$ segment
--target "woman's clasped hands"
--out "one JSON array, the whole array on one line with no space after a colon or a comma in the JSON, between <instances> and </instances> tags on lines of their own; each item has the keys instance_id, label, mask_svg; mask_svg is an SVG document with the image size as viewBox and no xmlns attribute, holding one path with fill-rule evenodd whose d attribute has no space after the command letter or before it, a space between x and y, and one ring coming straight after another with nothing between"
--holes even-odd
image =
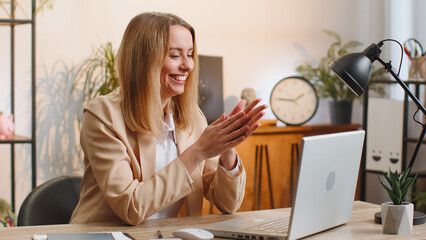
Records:
<instances>
[{"instance_id":1,"label":"woman's clasped hands","mask_svg":"<svg viewBox=\"0 0 426 240\"><path fill-rule=\"evenodd\" d=\"M246 104L246 100L241 100L228 115L224 114L206 128L198 140L190 147L188 149L192 156L192 163L187 162L186 164L181 155L181 159L189 172L191 172L200 161L216 156L220 155L221 164L225 169L229 170L235 167L236 161L236 154L235 147L237 146L250 136L260 125L257 121L265 114L264 110L269 106L265 105L255 106L262 100L258 98L245 107ZM184 152L182 155L186 155Z\"/></svg>"}]
</instances>

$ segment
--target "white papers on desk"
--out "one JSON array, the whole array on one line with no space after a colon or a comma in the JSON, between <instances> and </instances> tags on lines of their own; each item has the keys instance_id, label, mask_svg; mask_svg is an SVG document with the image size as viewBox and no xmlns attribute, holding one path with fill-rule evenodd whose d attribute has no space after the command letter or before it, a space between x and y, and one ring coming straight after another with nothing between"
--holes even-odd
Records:
<instances>
[{"instance_id":1,"label":"white papers on desk","mask_svg":"<svg viewBox=\"0 0 426 240\"><path fill-rule=\"evenodd\" d=\"M100 234L94 233L85 233L85 239L99 240L104 239L105 233L98 233ZM110 236L115 240L130 240L132 239L126 236L121 232L109 232ZM64 237L68 237L69 236L73 237L73 238L71 238L75 240L79 238L75 238L77 235L81 235L83 233L63 233L64 236L63 240L64 239L69 239ZM34 234L33 239L34 240L48 240L47 235L38 235ZM75 236L71 236L71 235L75 235Z\"/></svg>"}]
</instances>

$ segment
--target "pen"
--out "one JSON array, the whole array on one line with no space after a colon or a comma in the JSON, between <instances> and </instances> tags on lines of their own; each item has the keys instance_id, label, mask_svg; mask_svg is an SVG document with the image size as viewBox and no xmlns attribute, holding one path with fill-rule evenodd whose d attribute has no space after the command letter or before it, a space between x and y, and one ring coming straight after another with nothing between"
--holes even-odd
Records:
<instances>
[{"instance_id":1,"label":"pen","mask_svg":"<svg viewBox=\"0 0 426 240\"><path fill-rule=\"evenodd\" d=\"M405 52L410 59L411 59L411 54L405 45L404 47L403 47Z\"/></svg>"},{"instance_id":2,"label":"pen","mask_svg":"<svg viewBox=\"0 0 426 240\"><path fill-rule=\"evenodd\" d=\"M10 215L8 213L8 218L10 226L11 227L13 227L13 221Z\"/></svg>"},{"instance_id":3,"label":"pen","mask_svg":"<svg viewBox=\"0 0 426 240\"><path fill-rule=\"evenodd\" d=\"M161 238L162 240L163 236L160 230L157 230L157 235L160 240Z\"/></svg>"},{"instance_id":4,"label":"pen","mask_svg":"<svg viewBox=\"0 0 426 240\"><path fill-rule=\"evenodd\" d=\"M131 236L130 235L130 234L123 232L123 234L127 237L132 240L137 240Z\"/></svg>"}]
</instances>

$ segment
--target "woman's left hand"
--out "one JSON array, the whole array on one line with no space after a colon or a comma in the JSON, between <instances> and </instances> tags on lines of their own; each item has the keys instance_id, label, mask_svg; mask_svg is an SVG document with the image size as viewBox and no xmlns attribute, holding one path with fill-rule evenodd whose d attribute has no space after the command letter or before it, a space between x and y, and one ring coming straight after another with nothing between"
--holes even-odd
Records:
<instances>
[{"instance_id":1,"label":"woman's left hand","mask_svg":"<svg viewBox=\"0 0 426 240\"><path fill-rule=\"evenodd\" d=\"M263 112L268 106L264 104L259 106L255 108L255 107L262 99L258 98L245 107L246 101L242 99L226 117L232 116L240 112L240 111L244 111L249 117L247 124L249 128L246 134L245 139L251 135L261 124L256 122L263 116L264 116L265 112ZM236 167L237 161L235 148L231 148L221 154L220 159L220 163L225 169L230 170Z\"/></svg>"}]
</instances>

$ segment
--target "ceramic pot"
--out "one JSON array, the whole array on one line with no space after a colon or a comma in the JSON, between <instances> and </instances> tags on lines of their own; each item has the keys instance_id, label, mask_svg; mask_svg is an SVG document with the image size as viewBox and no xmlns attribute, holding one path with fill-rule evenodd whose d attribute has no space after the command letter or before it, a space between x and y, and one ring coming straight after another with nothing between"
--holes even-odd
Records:
<instances>
[{"instance_id":1,"label":"ceramic pot","mask_svg":"<svg viewBox=\"0 0 426 240\"><path fill-rule=\"evenodd\" d=\"M352 113L352 108L353 102L351 101L336 101L334 100L329 102L329 106L331 123L334 124L349 124L351 123Z\"/></svg>"},{"instance_id":2,"label":"ceramic pot","mask_svg":"<svg viewBox=\"0 0 426 240\"><path fill-rule=\"evenodd\" d=\"M394 205L393 202L386 202L381 204L382 229L384 234L395 234L393 235L412 234L413 222L414 207L412 203L405 202L400 205Z\"/></svg>"}]
</instances>

